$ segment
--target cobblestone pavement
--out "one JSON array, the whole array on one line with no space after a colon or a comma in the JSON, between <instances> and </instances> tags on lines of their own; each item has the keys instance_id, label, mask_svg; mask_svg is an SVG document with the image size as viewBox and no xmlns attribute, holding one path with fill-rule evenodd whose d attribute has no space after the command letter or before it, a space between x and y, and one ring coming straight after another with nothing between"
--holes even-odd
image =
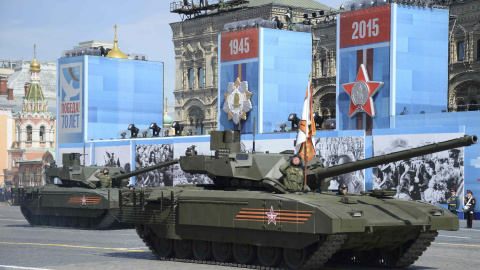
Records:
<instances>
[{"instance_id":1,"label":"cobblestone pavement","mask_svg":"<svg viewBox=\"0 0 480 270\"><path fill-rule=\"evenodd\" d=\"M30 227L20 212L19 207L10 206L0 203L0 269L76 269L81 270L92 269L113 270L130 269L173 269L177 270L190 269L236 269L236 268L156 260L152 254L138 237L133 229L124 229L100 231L77 230ZM408 269L477 269L480 264L480 259L478 255L480 251L480 221L474 221L474 229L465 229L466 221L460 220L461 230L454 232L441 231L434 243L415 264ZM380 269L336 264L328 264L323 269Z\"/></svg>"}]
</instances>

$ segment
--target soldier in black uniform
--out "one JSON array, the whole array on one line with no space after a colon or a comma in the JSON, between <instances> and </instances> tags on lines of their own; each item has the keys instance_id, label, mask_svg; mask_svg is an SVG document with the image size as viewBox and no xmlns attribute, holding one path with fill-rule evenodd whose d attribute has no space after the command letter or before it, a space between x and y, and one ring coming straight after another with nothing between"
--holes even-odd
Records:
<instances>
[{"instance_id":1,"label":"soldier in black uniform","mask_svg":"<svg viewBox=\"0 0 480 270\"><path fill-rule=\"evenodd\" d=\"M468 210L467 210L464 212L465 218L467 221L467 228L472 228L472 222L474 213L475 205L475 200L473 197L473 193L469 190L467 190L467 194L465 198L465 207L469 206Z\"/></svg>"}]
</instances>

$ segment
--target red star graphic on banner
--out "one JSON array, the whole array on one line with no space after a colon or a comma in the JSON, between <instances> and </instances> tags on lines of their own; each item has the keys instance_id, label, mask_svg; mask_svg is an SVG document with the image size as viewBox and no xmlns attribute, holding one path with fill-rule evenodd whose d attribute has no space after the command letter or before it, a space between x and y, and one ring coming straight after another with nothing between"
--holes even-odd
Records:
<instances>
[{"instance_id":1,"label":"red star graphic on banner","mask_svg":"<svg viewBox=\"0 0 480 270\"><path fill-rule=\"evenodd\" d=\"M354 115L359 112L365 112L374 118L376 116L374 103L372 98L381 88L385 84L382 82L370 81L364 65L362 64L358 72L357 77L355 82L343 84L342 86L347 93L351 99L349 113L350 117Z\"/></svg>"},{"instance_id":2,"label":"red star graphic on banner","mask_svg":"<svg viewBox=\"0 0 480 270\"><path fill-rule=\"evenodd\" d=\"M87 200L85 196L83 194L82 200L81 198L82 205L86 205Z\"/></svg>"},{"instance_id":3,"label":"red star graphic on banner","mask_svg":"<svg viewBox=\"0 0 480 270\"><path fill-rule=\"evenodd\" d=\"M267 225L271 223L272 222L273 222L275 226L276 225L276 221L275 219L278 214L279 213L275 213L273 209L273 206L271 206L271 208L270 212L265 212L268 217L268 223Z\"/></svg>"}]
</instances>

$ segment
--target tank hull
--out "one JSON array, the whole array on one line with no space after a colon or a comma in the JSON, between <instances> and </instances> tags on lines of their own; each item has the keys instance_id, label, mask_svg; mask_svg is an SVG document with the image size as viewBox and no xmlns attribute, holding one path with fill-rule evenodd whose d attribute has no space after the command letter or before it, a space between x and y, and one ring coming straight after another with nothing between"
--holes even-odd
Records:
<instances>
[{"instance_id":1,"label":"tank hull","mask_svg":"<svg viewBox=\"0 0 480 270\"><path fill-rule=\"evenodd\" d=\"M48 184L43 186L38 187L18 188L14 190L13 197L13 204L21 207L22 213L28 222L33 226L65 227L70 228L95 229L107 229L111 228L118 223L110 210L119 208L119 189L96 189L59 187L52 184Z\"/></svg>"},{"instance_id":2,"label":"tank hull","mask_svg":"<svg viewBox=\"0 0 480 270\"><path fill-rule=\"evenodd\" d=\"M368 264L365 261L360 262L358 252L369 258L369 264L393 267L403 267L413 263L434 239L438 230L458 230L459 218L443 208L430 204L386 197L355 194L340 196L334 194L302 193L277 194L261 191L235 191L211 190L193 187L181 187L159 188L151 190L137 191L137 199L143 197L143 202L136 204L131 194L121 219L128 222L135 222L139 235L159 258L173 257L202 260L198 253L202 253L198 243L212 247L221 244L231 247L235 256L234 246L257 250L252 260L247 263L241 259L232 258L229 260L242 264L255 264L270 266L265 261L276 259L275 265L283 262L290 268L302 268L317 267L343 253L342 258L350 258L352 262ZM161 246L181 246L192 246L185 249L186 255L174 249L169 254ZM288 254L306 254L305 258L299 263ZM281 253L277 259L264 254L265 249L268 254ZM220 260L209 255L208 260ZM208 248L202 249L209 254ZM386 253L381 250L393 250Z\"/></svg>"}]
</instances>

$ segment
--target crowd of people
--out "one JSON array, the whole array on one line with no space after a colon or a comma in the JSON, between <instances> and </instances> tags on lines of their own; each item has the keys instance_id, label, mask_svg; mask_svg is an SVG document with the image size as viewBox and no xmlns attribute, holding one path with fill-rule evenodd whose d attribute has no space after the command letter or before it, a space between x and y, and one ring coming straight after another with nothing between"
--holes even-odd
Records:
<instances>
[{"instance_id":1,"label":"crowd of people","mask_svg":"<svg viewBox=\"0 0 480 270\"><path fill-rule=\"evenodd\" d=\"M169 144L163 144L159 145L141 145L137 146L136 151L136 170L143 168L152 166L161 163L169 161L173 159L173 145ZM136 186L173 186L173 171L172 166L167 166L141 174L136 177Z\"/></svg>"},{"instance_id":2,"label":"crowd of people","mask_svg":"<svg viewBox=\"0 0 480 270\"><path fill-rule=\"evenodd\" d=\"M397 197L409 200L420 200L426 202L437 204L445 204L450 194L450 190L454 189L459 191L463 190L463 159L459 156L460 150L456 149L451 149L448 158L442 158L433 154L428 157L424 156L387 164L373 169L373 185L374 189L397 189Z\"/></svg>"}]
</instances>

